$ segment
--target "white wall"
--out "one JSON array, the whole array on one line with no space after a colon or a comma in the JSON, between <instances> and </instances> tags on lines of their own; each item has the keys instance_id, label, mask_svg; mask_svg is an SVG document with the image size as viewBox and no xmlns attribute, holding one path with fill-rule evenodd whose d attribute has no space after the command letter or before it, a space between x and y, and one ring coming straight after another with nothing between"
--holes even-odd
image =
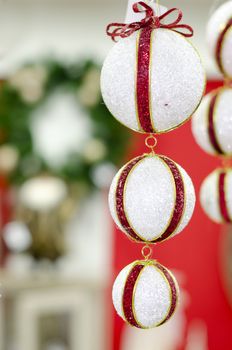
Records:
<instances>
[{"instance_id":1,"label":"white wall","mask_svg":"<svg viewBox=\"0 0 232 350\"><path fill-rule=\"evenodd\" d=\"M105 34L105 27L107 23L114 21L120 21L124 19L127 2L126 0L24 0L2 0L0 3L0 74L4 73L16 64L29 57L37 57L48 52L63 57L74 58L78 56L83 56L94 55L97 59L102 60L112 45L111 41ZM213 77L216 73L216 69L208 53L205 43L205 25L210 14L221 0L193 0L189 1L181 0L171 1L163 0L162 5L169 7L179 7L183 9L184 15L184 22L192 25L195 30L195 36L193 40L201 54L207 68L208 73Z\"/></svg>"}]
</instances>

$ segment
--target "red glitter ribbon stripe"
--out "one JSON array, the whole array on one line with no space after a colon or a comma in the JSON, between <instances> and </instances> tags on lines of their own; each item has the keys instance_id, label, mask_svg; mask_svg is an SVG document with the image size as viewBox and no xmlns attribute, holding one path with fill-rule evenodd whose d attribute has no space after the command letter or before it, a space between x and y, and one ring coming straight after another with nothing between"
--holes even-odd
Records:
<instances>
[{"instance_id":1,"label":"red glitter ribbon stripe","mask_svg":"<svg viewBox=\"0 0 232 350\"><path fill-rule=\"evenodd\" d=\"M221 54L222 56L222 48L224 39L226 34L231 27L232 25L232 19L230 19L224 29L220 34L218 38L217 44L216 47L216 60L219 68L222 73L225 73L224 70L222 59Z\"/></svg>"},{"instance_id":2,"label":"red glitter ribbon stripe","mask_svg":"<svg viewBox=\"0 0 232 350\"><path fill-rule=\"evenodd\" d=\"M227 223L231 223L231 219L228 211L226 198L225 189L226 173L227 172L221 172L219 175L219 201L220 211L223 218Z\"/></svg>"},{"instance_id":3,"label":"red glitter ribbon stripe","mask_svg":"<svg viewBox=\"0 0 232 350\"><path fill-rule=\"evenodd\" d=\"M140 125L143 131L148 133L152 133L154 132L151 120L150 107L150 56L151 55L150 50L151 37L153 29L148 27L140 31L139 38L138 49L137 72L137 82L136 86L137 108L138 116Z\"/></svg>"},{"instance_id":4,"label":"red glitter ribbon stripe","mask_svg":"<svg viewBox=\"0 0 232 350\"><path fill-rule=\"evenodd\" d=\"M181 175L179 170L174 162L168 158L162 156L159 158L163 159L168 166L172 173L174 179L176 191L176 201L173 215L170 223L168 227L161 237L153 241L155 242L152 243L159 242L160 242L166 239L174 233L178 226L182 217L184 211L185 201L185 192L184 183Z\"/></svg>"},{"instance_id":5,"label":"red glitter ribbon stripe","mask_svg":"<svg viewBox=\"0 0 232 350\"><path fill-rule=\"evenodd\" d=\"M214 115L216 103L218 95L217 93L211 98L210 102L208 116L208 133L210 140L211 144L215 150L218 154L224 154L224 153L219 144L217 140L215 128L214 119Z\"/></svg>"},{"instance_id":6,"label":"red glitter ribbon stripe","mask_svg":"<svg viewBox=\"0 0 232 350\"><path fill-rule=\"evenodd\" d=\"M127 278L125 285L123 296L123 309L124 315L128 323L135 327L140 328L142 328L137 322L134 315L133 308L133 297L135 285L139 275L144 267L144 265L135 265L130 272L128 277Z\"/></svg>"},{"instance_id":7,"label":"red glitter ribbon stripe","mask_svg":"<svg viewBox=\"0 0 232 350\"><path fill-rule=\"evenodd\" d=\"M138 241L143 242L143 241L134 231L131 227L128 221L125 211L123 197L124 199L124 190L127 178L129 174L132 169L138 162L144 158L146 157L144 156L140 156L134 159L125 166L119 178L118 183L116 190L116 210L118 218L122 226L130 237Z\"/></svg>"},{"instance_id":8,"label":"red glitter ribbon stripe","mask_svg":"<svg viewBox=\"0 0 232 350\"><path fill-rule=\"evenodd\" d=\"M171 291L171 295L172 299L171 302L171 306L168 314L166 318L162 322L160 325L164 324L166 322L170 319L174 312L176 308L177 304L177 291L176 284L173 278L167 269L163 266L158 263L156 263L156 267L161 270L163 274L164 274L170 286Z\"/></svg>"}]
</instances>

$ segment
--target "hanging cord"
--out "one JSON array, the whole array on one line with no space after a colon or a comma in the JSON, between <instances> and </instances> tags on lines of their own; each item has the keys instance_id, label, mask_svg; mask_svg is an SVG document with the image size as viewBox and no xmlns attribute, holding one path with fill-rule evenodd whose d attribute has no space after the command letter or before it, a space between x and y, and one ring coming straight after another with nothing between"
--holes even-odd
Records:
<instances>
[{"instance_id":1,"label":"hanging cord","mask_svg":"<svg viewBox=\"0 0 232 350\"><path fill-rule=\"evenodd\" d=\"M145 140L145 144L150 150L152 154L155 154L155 147L156 147L158 142L156 138L153 134L150 134Z\"/></svg>"},{"instance_id":2,"label":"hanging cord","mask_svg":"<svg viewBox=\"0 0 232 350\"><path fill-rule=\"evenodd\" d=\"M152 257L152 252L153 252L151 247L147 244L142 248L141 253L142 255L146 262L147 261Z\"/></svg>"},{"instance_id":3,"label":"hanging cord","mask_svg":"<svg viewBox=\"0 0 232 350\"><path fill-rule=\"evenodd\" d=\"M161 15L160 11L161 13L160 8L160 1L158 0L156 0L157 12L157 16L160 16Z\"/></svg>"},{"instance_id":4,"label":"hanging cord","mask_svg":"<svg viewBox=\"0 0 232 350\"><path fill-rule=\"evenodd\" d=\"M160 8L160 1L158 0L145 0L145 4L146 3L150 6L152 6L154 3L154 1L156 5L156 9L155 13L156 11L156 16L160 16L161 13Z\"/></svg>"},{"instance_id":5,"label":"hanging cord","mask_svg":"<svg viewBox=\"0 0 232 350\"><path fill-rule=\"evenodd\" d=\"M227 169L232 167L232 159L229 157L222 157L222 164L223 168Z\"/></svg>"}]
</instances>

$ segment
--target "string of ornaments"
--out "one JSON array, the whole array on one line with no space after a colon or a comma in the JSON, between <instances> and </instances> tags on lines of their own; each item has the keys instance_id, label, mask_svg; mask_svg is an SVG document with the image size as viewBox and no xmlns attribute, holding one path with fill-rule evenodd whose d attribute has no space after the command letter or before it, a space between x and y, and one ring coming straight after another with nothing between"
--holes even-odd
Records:
<instances>
[{"instance_id":1,"label":"string of ornaments","mask_svg":"<svg viewBox=\"0 0 232 350\"><path fill-rule=\"evenodd\" d=\"M117 225L132 241L144 244L142 251L143 260L138 260L125 267L116 278L113 288L113 303L118 314L131 326L144 329L160 326L170 319L176 308L179 297L179 288L174 276L168 269L152 258L152 245L167 240L181 232L189 222L193 213L195 204L195 192L191 179L181 166L166 156L155 154L156 139L154 135L164 133L174 129L187 121L200 104L205 88L205 75L199 55L187 38L193 36L193 30L189 25L181 24L182 12L175 8L168 10L161 7L159 16L153 3L153 8L144 2L132 3L133 10L140 20L130 23L110 23L107 28L107 33L116 43L109 53L103 65L101 76L101 90L105 104L117 120L134 131L148 134L145 142L151 153L141 155L131 160L119 170L112 182L109 193L109 206L112 217Z\"/></svg>"},{"instance_id":2,"label":"string of ornaments","mask_svg":"<svg viewBox=\"0 0 232 350\"><path fill-rule=\"evenodd\" d=\"M218 223L232 223L232 132L232 83L231 85L232 74L232 0L219 7L209 20L207 28L207 40L210 51L218 67L224 78L224 85L208 94L204 97L201 105L193 118L192 127L194 137L201 148L210 155L219 156L222 160L222 167L217 169L206 178L201 186L200 195L200 199L202 207L206 214L214 221Z\"/></svg>"}]
</instances>

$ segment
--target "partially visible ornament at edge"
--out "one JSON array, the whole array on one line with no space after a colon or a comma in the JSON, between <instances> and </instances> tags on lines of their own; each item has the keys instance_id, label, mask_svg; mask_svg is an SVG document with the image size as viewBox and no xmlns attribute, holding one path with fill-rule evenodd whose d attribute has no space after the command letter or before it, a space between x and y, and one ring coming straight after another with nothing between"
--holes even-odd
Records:
<instances>
[{"instance_id":1,"label":"partially visible ornament at edge","mask_svg":"<svg viewBox=\"0 0 232 350\"><path fill-rule=\"evenodd\" d=\"M231 79L232 77L232 1L228 1L219 7L213 14L210 19L208 23L207 30L207 40L210 51L214 58L217 64L219 69L224 76Z\"/></svg>"},{"instance_id":2,"label":"partially visible ornament at edge","mask_svg":"<svg viewBox=\"0 0 232 350\"><path fill-rule=\"evenodd\" d=\"M213 91L204 97L202 103L192 119L192 128L196 141L202 149L208 153L213 155L232 156L232 103L231 105L232 97L232 88L229 86L225 86Z\"/></svg>"},{"instance_id":3,"label":"partially visible ornament at edge","mask_svg":"<svg viewBox=\"0 0 232 350\"><path fill-rule=\"evenodd\" d=\"M203 183L201 187L200 195L200 199L202 207L206 214L214 221L218 223L232 223L232 168L220 168L222 169L217 169L206 178Z\"/></svg>"}]
</instances>

